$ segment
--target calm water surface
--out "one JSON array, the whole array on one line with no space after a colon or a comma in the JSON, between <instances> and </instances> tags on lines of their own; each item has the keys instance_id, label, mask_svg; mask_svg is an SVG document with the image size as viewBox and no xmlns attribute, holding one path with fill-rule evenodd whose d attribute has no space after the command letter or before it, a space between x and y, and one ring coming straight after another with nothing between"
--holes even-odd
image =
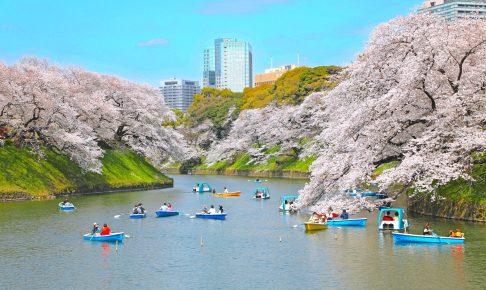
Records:
<instances>
[{"instance_id":1,"label":"calm water surface","mask_svg":"<svg viewBox=\"0 0 486 290\"><path fill-rule=\"evenodd\" d=\"M308 218L308 214L288 215L278 212L279 196L294 193L304 185L303 181L280 179L270 179L269 185L272 196L271 200L259 201L251 199L251 192L255 184L244 177L204 176L183 176L175 175L175 188L159 190L76 197L70 199L79 208L73 212L58 212L57 207L58 200L6 203L0 204L0 289L230 289L405 289L419 288L436 289L486 289L486 225L420 217L411 217L412 232L418 233L425 222L430 220L434 231L445 234L450 229L458 227L466 233L466 245L395 245L390 234L378 233L376 221L377 212L360 215L368 218L367 228L333 228L309 234L299 225ZM124 231L129 236L117 249L115 244L84 241L81 235L88 232L93 222L109 224L113 231ZM190 192L193 184L202 179L222 190L225 185L231 190L242 190L242 196L238 198L216 198L209 194L197 194ZM201 210L203 204L223 205L228 214L227 221L191 219L190 215ZM163 201L171 202L182 216L154 219L154 212ZM130 220L127 214L136 202L142 202L150 214L144 220Z\"/></svg>"}]
</instances>

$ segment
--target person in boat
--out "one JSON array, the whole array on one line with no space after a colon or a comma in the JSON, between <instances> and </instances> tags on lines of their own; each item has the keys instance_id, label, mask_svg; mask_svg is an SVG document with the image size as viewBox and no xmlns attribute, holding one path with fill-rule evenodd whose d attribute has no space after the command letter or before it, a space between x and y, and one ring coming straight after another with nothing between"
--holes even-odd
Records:
<instances>
[{"instance_id":1,"label":"person in boat","mask_svg":"<svg viewBox=\"0 0 486 290\"><path fill-rule=\"evenodd\" d=\"M348 219L349 217L349 216L345 209L344 208L340 216L341 219Z\"/></svg>"},{"instance_id":2,"label":"person in boat","mask_svg":"<svg viewBox=\"0 0 486 290\"><path fill-rule=\"evenodd\" d=\"M216 189L213 188L212 193L215 194L216 193Z\"/></svg>"},{"instance_id":3,"label":"person in boat","mask_svg":"<svg viewBox=\"0 0 486 290\"><path fill-rule=\"evenodd\" d=\"M208 214L209 213L208 209L206 205L204 205L202 211L204 213Z\"/></svg>"},{"instance_id":4,"label":"person in boat","mask_svg":"<svg viewBox=\"0 0 486 290\"><path fill-rule=\"evenodd\" d=\"M193 191L196 192L199 188L199 183L196 183L193 188Z\"/></svg>"},{"instance_id":5,"label":"person in boat","mask_svg":"<svg viewBox=\"0 0 486 290\"><path fill-rule=\"evenodd\" d=\"M216 214L216 208L215 210L214 205L211 205L209 210L208 213L209 214Z\"/></svg>"},{"instance_id":6,"label":"person in boat","mask_svg":"<svg viewBox=\"0 0 486 290\"><path fill-rule=\"evenodd\" d=\"M333 214L332 212L333 210L331 206L330 205L327 211L326 218L326 219L331 220L333 219Z\"/></svg>"},{"instance_id":7,"label":"person in boat","mask_svg":"<svg viewBox=\"0 0 486 290\"><path fill-rule=\"evenodd\" d=\"M259 182L261 181L257 178L257 179L254 181L258 183Z\"/></svg>"},{"instance_id":8,"label":"person in boat","mask_svg":"<svg viewBox=\"0 0 486 290\"><path fill-rule=\"evenodd\" d=\"M139 214L143 214L145 213L145 209L143 207L141 202L140 204L139 202L138 207L137 209Z\"/></svg>"},{"instance_id":9,"label":"person in boat","mask_svg":"<svg viewBox=\"0 0 486 290\"><path fill-rule=\"evenodd\" d=\"M262 198L262 192L261 191L257 189L255 193L255 198Z\"/></svg>"},{"instance_id":10,"label":"person in boat","mask_svg":"<svg viewBox=\"0 0 486 290\"><path fill-rule=\"evenodd\" d=\"M222 214L224 213L223 206L221 205L219 205L219 213Z\"/></svg>"},{"instance_id":11,"label":"person in boat","mask_svg":"<svg viewBox=\"0 0 486 290\"><path fill-rule=\"evenodd\" d=\"M133 209L132 210L132 214L138 214L138 204L135 204Z\"/></svg>"},{"instance_id":12,"label":"person in boat","mask_svg":"<svg viewBox=\"0 0 486 290\"><path fill-rule=\"evenodd\" d=\"M91 235L94 235L98 233L99 231L99 227L97 223L95 222L93 225L93 227L91 231Z\"/></svg>"},{"instance_id":13,"label":"person in boat","mask_svg":"<svg viewBox=\"0 0 486 290\"><path fill-rule=\"evenodd\" d=\"M173 209L173 205L172 207L171 203L168 203L167 207L167 211L172 211Z\"/></svg>"},{"instance_id":14,"label":"person in boat","mask_svg":"<svg viewBox=\"0 0 486 290\"><path fill-rule=\"evenodd\" d=\"M102 228L101 230L101 234L102 236L105 235L110 235L111 231L111 230L106 223L105 223Z\"/></svg>"},{"instance_id":15,"label":"person in boat","mask_svg":"<svg viewBox=\"0 0 486 290\"><path fill-rule=\"evenodd\" d=\"M449 237L462 238L464 238L464 233L461 232L460 229L457 229L454 231L451 230L449 234Z\"/></svg>"},{"instance_id":16,"label":"person in boat","mask_svg":"<svg viewBox=\"0 0 486 290\"><path fill-rule=\"evenodd\" d=\"M168 211L168 207L166 203L163 203L163 204L160 208L159 210L162 211Z\"/></svg>"},{"instance_id":17,"label":"person in boat","mask_svg":"<svg viewBox=\"0 0 486 290\"><path fill-rule=\"evenodd\" d=\"M229 191L227 187L224 187L224 193L229 193Z\"/></svg>"},{"instance_id":18,"label":"person in boat","mask_svg":"<svg viewBox=\"0 0 486 290\"><path fill-rule=\"evenodd\" d=\"M398 221L399 220L399 216L398 212L395 212L395 214L393 218L394 221Z\"/></svg>"},{"instance_id":19,"label":"person in boat","mask_svg":"<svg viewBox=\"0 0 486 290\"><path fill-rule=\"evenodd\" d=\"M316 213L318 212L313 212L311 216L308 221L310 223L316 223L320 221L320 218L318 214Z\"/></svg>"},{"instance_id":20,"label":"person in boat","mask_svg":"<svg viewBox=\"0 0 486 290\"><path fill-rule=\"evenodd\" d=\"M289 205L289 211L294 212L298 211L297 210L297 208L293 201L291 201Z\"/></svg>"},{"instance_id":21,"label":"person in boat","mask_svg":"<svg viewBox=\"0 0 486 290\"><path fill-rule=\"evenodd\" d=\"M430 228L429 222L427 222L424 227L423 230L423 235L432 235L432 231L433 232Z\"/></svg>"},{"instance_id":22,"label":"person in boat","mask_svg":"<svg viewBox=\"0 0 486 290\"><path fill-rule=\"evenodd\" d=\"M393 221L393 217L390 215L390 211L387 211L385 216L383 217L383 221Z\"/></svg>"}]
</instances>

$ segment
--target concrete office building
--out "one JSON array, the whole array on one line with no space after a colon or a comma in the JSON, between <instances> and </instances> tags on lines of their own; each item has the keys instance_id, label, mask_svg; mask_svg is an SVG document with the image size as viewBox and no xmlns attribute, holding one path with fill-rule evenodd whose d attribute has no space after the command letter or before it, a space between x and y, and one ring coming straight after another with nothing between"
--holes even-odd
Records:
<instances>
[{"instance_id":1,"label":"concrete office building","mask_svg":"<svg viewBox=\"0 0 486 290\"><path fill-rule=\"evenodd\" d=\"M274 84L276 80L286 72L296 68L296 66L292 64L289 65L281 66L282 67L266 69L264 73L255 75L255 86L263 85L264 84Z\"/></svg>"},{"instance_id":2,"label":"concrete office building","mask_svg":"<svg viewBox=\"0 0 486 290\"><path fill-rule=\"evenodd\" d=\"M189 107L193 100L193 96L200 92L200 87L198 81L192 81L180 79L173 78L161 82L161 86L160 89L165 101L166 105L171 108L176 108L182 110L183 112L187 112L187 108Z\"/></svg>"},{"instance_id":3,"label":"concrete office building","mask_svg":"<svg viewBox=\"0 0 486 290\"><path fill-rule=\"evenodd\" d=\"M250 43L228 38L215 39L213 45L204 50L204 60L203 87L214 87L220 89L229 89L235 92L242 92L244 88L253 86L252 61L252 49Z\"/></svg>"},{"instance_id":4,"label":"concrete office building","mask_svg":"<svg viewBox=\"0 0 486 290\"><path fill-rule=\"evenodd\" d=\"M422 7L419 11L419 13L433 13L445 17L446 20L451 21L455 20L459 18L469 17L480 18L486 18L486 0L431 0L429 1L425 1Z\"/></svg>"}]
</instances>

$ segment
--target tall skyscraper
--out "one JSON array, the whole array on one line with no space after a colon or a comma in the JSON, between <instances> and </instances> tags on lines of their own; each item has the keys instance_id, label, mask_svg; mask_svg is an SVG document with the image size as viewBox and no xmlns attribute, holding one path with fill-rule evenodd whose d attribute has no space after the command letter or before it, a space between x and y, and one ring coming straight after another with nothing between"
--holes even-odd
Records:
<instances>
[{"instance_id":1,"label":"tall skyscraper","mask_svg":"<svg viewBox=\"0 0 486 290\"><path fill-rule=\"evenodd\" d=\"M183 112L187 112L187 108L189 107L193 100L194 95L200 92L199 82L173 78L168 80L162 81L160 89L165 101L166 105L171 108L176 108L182 110Z\"/></svg>"},{"instance_id":2,"label":"tall skyscraper","mask_svg":"<svg viewBox=\"0 0 486 290\"><path fill-rule=\"evenodd\" d=\"M447 20L451 21L455 20L459 18L469 17L480 18L486 18L486 0L426 0L418 13L432 13L437 14L443 16Z\"/></svg>"},{"instance_id":3,"label":"tall skyscraper","mask_svg":"<svg viewBox=\"0 0 486 290\"><path fill-rule=\"evenodd\" d=\"M253 86L252 61L252 49L250 43L228 38L214 39L214 45L204 50L204 60L203 87L213 87L221 89L229 89L236 92L242 92L244 88Z\"/></svg>"}]
</instances>

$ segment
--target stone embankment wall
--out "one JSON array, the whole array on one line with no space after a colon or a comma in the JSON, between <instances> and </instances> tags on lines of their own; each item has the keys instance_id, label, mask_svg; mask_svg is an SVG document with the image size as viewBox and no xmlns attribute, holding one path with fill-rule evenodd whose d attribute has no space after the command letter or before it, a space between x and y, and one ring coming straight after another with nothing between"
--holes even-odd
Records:
<instances>
[{"instance_id":1,"label":"stone embankment wall","mask_svg":"<svg viewBox=\"0 0 486 290\"><path fill-rule=\"evenodd\" d=\"M430 198L411 198L409 201L409 211L421 214L440 217L446 218L480 222L486 222L486 204L475 204L463 202L454 202L447 200L430 201Z\"/></svg>"}]
</instances>

